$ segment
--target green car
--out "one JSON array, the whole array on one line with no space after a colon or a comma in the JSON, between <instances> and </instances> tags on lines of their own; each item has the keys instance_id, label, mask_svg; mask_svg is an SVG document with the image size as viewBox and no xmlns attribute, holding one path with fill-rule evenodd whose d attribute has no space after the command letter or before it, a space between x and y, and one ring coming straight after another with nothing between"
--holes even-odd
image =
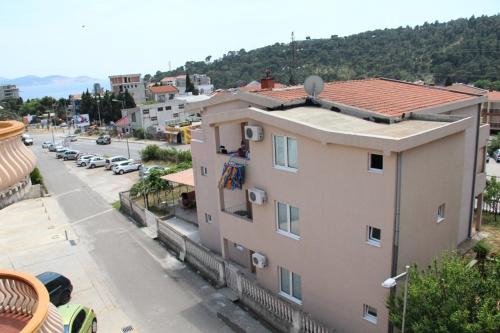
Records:
<instances>
[{"instance_id":1,"label":"green car","mask_svg":"<svg viewBox=\"0 0 500 333\"><path fill-rule=\"evenodd\" d=\"M61 316L64 326L64 333L97 333L97 320L93 310L84 306L76 304L67 304L58 307L58 311Z\"/></svg>"}]
</instances>

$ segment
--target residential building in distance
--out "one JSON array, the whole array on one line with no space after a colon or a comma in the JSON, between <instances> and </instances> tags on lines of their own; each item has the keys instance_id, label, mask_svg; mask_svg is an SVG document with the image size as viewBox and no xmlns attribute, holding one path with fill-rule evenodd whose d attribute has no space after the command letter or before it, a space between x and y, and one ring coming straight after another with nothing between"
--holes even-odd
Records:
<instances>
[{"instance_id":1,"label":"residential building in distance","mask_svg":"<svg viewBox=\"0 0 500 333\"><path fill-rule=\"evenodd\" d=\"M117 75L109 76L110 81L111 91L117 95L123 93L127 90L132 96L136 104L144 103L146 96L145 86L141 78L141 74L126 74L124 75Z\"/></svg>"},{"instance_id":2,"label":"residential building in distance","mask_svg":"<svg viewBox=\"0 0 500 333\"><path fill-rule=\"evenodd\" d=\"M69 116L73 116L80 113L81 99L82 98L81 94L72 94L74 95L69 95L69 103L68 108L69 112Z\"/></svg>"},{"instance_id":3,"label":"residential building in distance","mask_svg":"<svg viewBox=\"0 0 500 333\"><path fill-rule=\"evenodd\" d=\"M150 95L149 93L151 99L157 102L164 102L169 100L173 100L176 95L178 94L178 90L175 86L167 85L162 85L160 86L151 86L149 89Z\"/></svg>"},{"instance_id":4,"label":"residential building in distance","mask_svg":"<svg viewBox=\"0 0 500 333\"><path fill-rule=\"evenodd\" d=\"M187 112L202 114L202 127L191 132L191 140L200 236L202 244L221 255L260 284L339 332L388 332L389 324L386 302L389 291L380 285L387 278L403 272L406 265L416 263L423 268L444 251L454 249L477 232L481 225L481 210L474 211L475 205L481 206L486 179L485 152L490 126L481 124L480 110L485 96L385 79L362 80L326 83L319 97L309 97L302 87L274 89L271 81L264 84L267 88L249 92L221 93L208 100L188 105Z\"/></svg>"},{"instance_id":5,"label":"residential building in distance","mask_svg":"<svg viewBox=\"0 0 500 333\"><path fill-rule=\"evenodd\" d=\"M8 98L19 98L19 90L16 85L10 84L6 85L0 85L0 100L2 100Z\"/></svg>"},{"instance_id":6,"label":"residential building in distance","mask_svg":"<svg viewBox=\"0 0 500 333\"><path fill-rule=\"evenodd\" d=\"M93 88L93 93L95 96L99 95L103 95L104 93L104 87L103 89L99 83L94 83Z\"/></svg>"},{"instance_id":7,"label":"residential building in distance","mask_svg":"<svg viewBox=\"0 0 500 333\"><path fill-rule=\"evenodd\" d=\"M176 78L174 77L165 77L160 81L161 85L175 86L176 82Z\"/></svg>"},{"instance_id":8,"label":"residential building in distance","mask_svg":"<svg viewBox=\"0 0 500 333\"><path fill-rule=\"evenodd\" d=\"M205 74L190 74L190 79L194 86L198 91L200 95L209 95L213 93L215 87L211 83L210 77ZM186 87L186 74L182 74L175 77L166 77L161 80L161 84L166 85L175 86L180 94L184 94Z\"/></svg>"}]
</instances>

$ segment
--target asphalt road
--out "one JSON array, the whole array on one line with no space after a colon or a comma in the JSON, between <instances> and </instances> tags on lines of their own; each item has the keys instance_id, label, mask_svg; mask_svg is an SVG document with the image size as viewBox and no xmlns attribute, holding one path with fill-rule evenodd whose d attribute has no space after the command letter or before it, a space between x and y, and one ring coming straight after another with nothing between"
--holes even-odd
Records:
<instances>
[{"instance_id":1,"label":"asphalt road","mask_svg":"<svg viewBox=\"0 0 500 333\"><path fill-rule=\"evenodd\" d=\"M157 243L150 239L124 216L109 205L103 198L80 179L70 174L62 162L42 150L41 143L46 135L33 135L36 143L32 148L38 158L38 164L50 193L55 197L70 221L80 240L78 246L84 246L105 277L111 293L134 324L134 328L141 332L161 333L166 332L232 332L216 315L210 305L216 291L196 274L182 264ZM124 154L124 144L116 142L104 147L99 145L99 152L107 151L111 154ZM73 148L97 152L95 142L82 140L72 144ZM136 144L131 150L134 158L143 145Z\"/></svg>"}]
</instances>

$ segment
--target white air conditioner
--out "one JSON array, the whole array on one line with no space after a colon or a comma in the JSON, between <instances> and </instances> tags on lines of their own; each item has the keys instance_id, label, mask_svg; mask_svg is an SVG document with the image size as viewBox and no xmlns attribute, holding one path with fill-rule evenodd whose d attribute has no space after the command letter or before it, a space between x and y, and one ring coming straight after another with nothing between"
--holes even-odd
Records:
<instances>
[{"instance_id":1,"label":"white air conditioner","mask_svg":"<svg viewBox=\"0 0 500 333\"><path fill-rule=\"evenodd\" d=\"M248 190L248 200L254 204L261 205L265 202L266 202L267 198L266 192L257 188L252 188Z\"/></svg>"},{"instance_id":2,"label":"white air conditioner","mask_svg":"<svg viewBox=\"0 0 500 333\"><path fill-rule=\"evenodd\" d=\"M263 255L259 253L253 253L252 256L252 264L256 267L261 269L267 266L267 258Z\"/></svg>"},{"instance_id":3,"label":"white air conditioner","mask_svg":"<svg viewBox=\"0 0 500 333\"><path fill-rule=\"evenodd\" d=\"M264 136L263 132L263 128L259 126L245 126L244 129L245 135L245 139L253 141L262 141Z\"/></svg>"}]
</instances>

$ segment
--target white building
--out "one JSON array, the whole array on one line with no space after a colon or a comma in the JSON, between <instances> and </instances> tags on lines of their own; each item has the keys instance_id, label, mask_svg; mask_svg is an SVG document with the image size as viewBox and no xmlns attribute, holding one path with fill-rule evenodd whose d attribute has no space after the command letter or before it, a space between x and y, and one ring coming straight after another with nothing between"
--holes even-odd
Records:
<instances>
[{"instance_id":1,"label":"white building","mask_svg":"<svg viewBox=\"0 0 500 333\"><path fill-rule=\"evenodd\" d=\"M8 98L19 98L19 89L15 86L17 85L8 84L10 85L0 85L0 100L2 100Z\"/></svg>"},{"instance_id":2,"label":"white building","mask_svg":"<svg viewBox=\"0 0 500 333\"><path fill-rule=\"evenodd\" d=\"M145 87L144 83L141 78L141 74L127 74L123 75L117 75L109 76L111 89L113 93L118 94L123 93L127 90L132 96L136 104L140 104L145 102L146 98L146 94Z\"/></svg>"},{"instance_id":3,"label":"white building","mask_svg":"<svg viewBox=\"0 0 500 333\"><path fill-rule=\"evenodd\" d=\"M210 77L205 74L193 74L189 76L196 90L197 89L201 95L210 95L214 91L214 87L211 83ZM163 78L160 82L161 82L162 86L175 86L180 94L184 94L186 87L186 75L182 74L175 77L167 77Z\"/></svg>"}]
</instances>

